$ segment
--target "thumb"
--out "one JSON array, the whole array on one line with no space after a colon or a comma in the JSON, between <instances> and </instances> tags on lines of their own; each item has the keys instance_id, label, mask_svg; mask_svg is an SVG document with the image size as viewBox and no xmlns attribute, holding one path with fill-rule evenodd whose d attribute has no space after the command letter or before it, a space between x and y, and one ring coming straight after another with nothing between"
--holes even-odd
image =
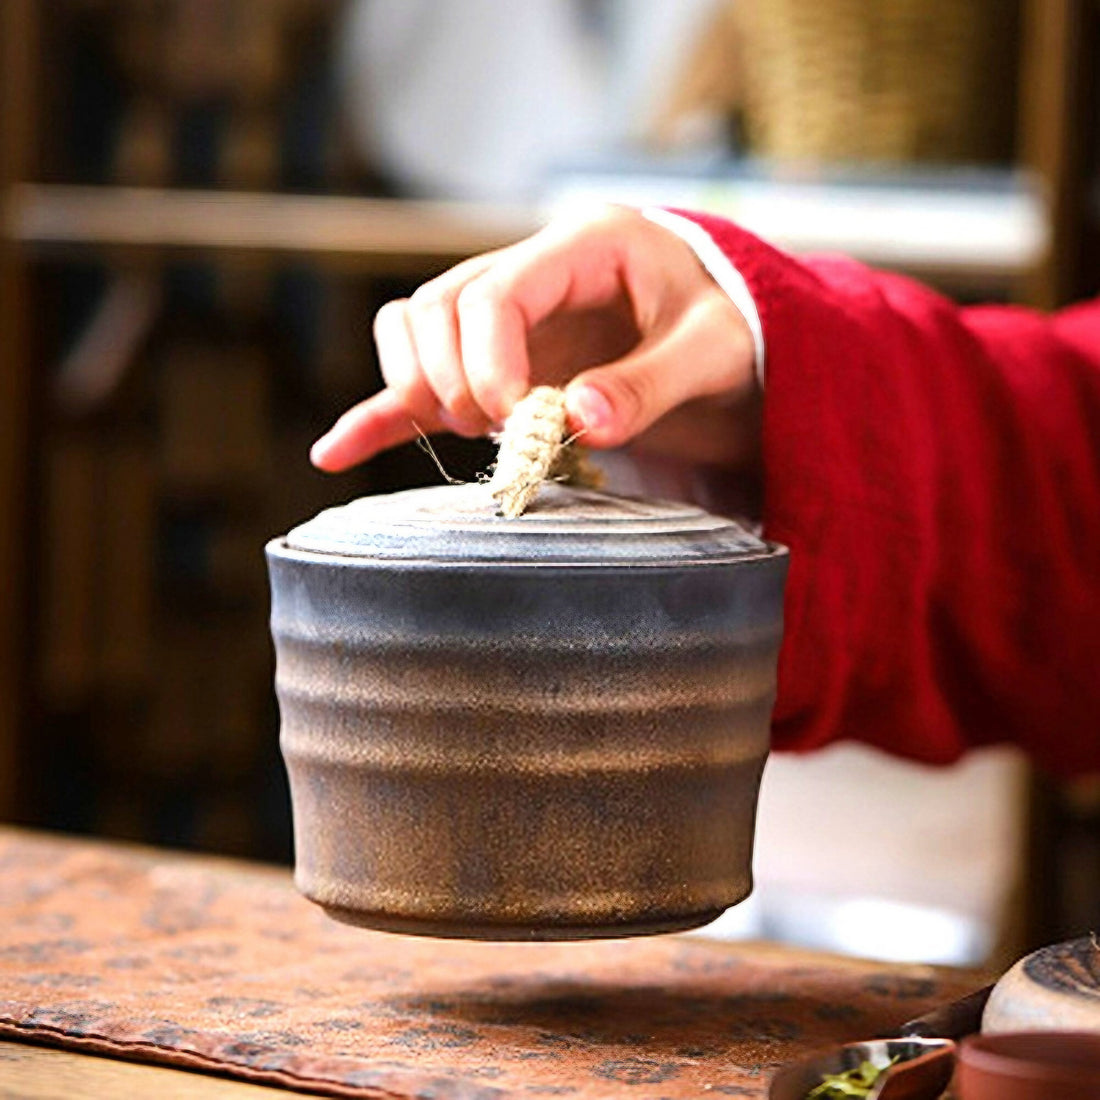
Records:
<instances>
[{"instance_id":1,"label":"thumb","mask_svg":"<svg viewBox=\"0 0 1100 1100\"><path fill-rule=\"evenodd\" d=\"M608 449L626 444L667 413L686 402L705 397L736 397L751 387L754 379L754 344L745 319L720 290L692 305L668 330L649 336L622 358L578 374L566 388L566 407L572 430L583 433L586 446Z\"/></svg>"}]
</instances>

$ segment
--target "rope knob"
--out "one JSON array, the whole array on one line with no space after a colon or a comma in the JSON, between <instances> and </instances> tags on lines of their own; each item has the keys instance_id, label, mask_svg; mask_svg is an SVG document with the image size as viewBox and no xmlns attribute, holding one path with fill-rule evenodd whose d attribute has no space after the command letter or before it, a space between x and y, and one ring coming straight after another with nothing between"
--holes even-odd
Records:
<instances>
[{"instance_id":1,"label":"rope knob","mask_svg":"<svg viewBox=\"0 0 1100 1100\"><path fill-rule=\"evenodd\" d=\"M540 386L533 389L515 405L500 434L497 461L489 483L490 491L504 517L516 518L527 510L544 481L553 480L596 486L600 480L599 471L587 462L566 436L565 392L557 387Z\"/></svg>"}]
</instances>

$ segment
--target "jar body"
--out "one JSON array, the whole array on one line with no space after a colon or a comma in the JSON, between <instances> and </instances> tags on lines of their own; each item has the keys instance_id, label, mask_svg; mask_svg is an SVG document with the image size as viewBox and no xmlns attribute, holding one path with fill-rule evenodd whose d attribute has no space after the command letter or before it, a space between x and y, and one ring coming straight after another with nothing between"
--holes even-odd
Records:
<instances>
[{"instance_id":1,"label":"jar body","mask_svg":"<svg viewBox=\"0 0 1100 1100\"><path fill-rule=\"evenodd\" d=\"M338 920L393 931L489 939L564 939L671 931L705 923L749 893L757 792L767 749L781 629L785 552L734 561L602 566L527 562L391 562L310 553L276 541L268 546L282 747L292 790L298 887Z\"/></svg>"}]
</instances>

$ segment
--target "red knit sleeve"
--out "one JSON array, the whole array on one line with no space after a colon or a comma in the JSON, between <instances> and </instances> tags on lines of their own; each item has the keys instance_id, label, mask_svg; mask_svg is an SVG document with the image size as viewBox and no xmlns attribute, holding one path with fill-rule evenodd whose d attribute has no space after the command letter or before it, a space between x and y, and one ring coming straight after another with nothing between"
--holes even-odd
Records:
<instances>
[{"instance_id":1,"label":"red knit sleeve","mask_svg":"<svg viewBox=\"0 0 1100 1100\"><path fill-rule=\"evenodd\" d=\"M792 551L774 731L776 747L806 749L847 737L931 763L953 761L969 746L1011 741L1023 746L1041 766L1066 775L1100 768L1100 302L1048 317L1014 307L960 308L921 285L838 258L794 260L723 219L681 212L704 226L745 278L760 311L767 351L764 444L766 529Z\"/></svg>"}]
</instances>

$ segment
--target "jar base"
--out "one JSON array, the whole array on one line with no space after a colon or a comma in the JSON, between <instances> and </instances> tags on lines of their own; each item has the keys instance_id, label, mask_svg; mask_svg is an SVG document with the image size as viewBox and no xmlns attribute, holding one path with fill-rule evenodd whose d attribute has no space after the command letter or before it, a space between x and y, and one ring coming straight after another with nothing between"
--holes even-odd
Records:
<instances>
[{"instance_id":1,"label":"jar base","mask_svg":"<svg viewBox=\"0 0 1100 1100\"><path fill-rule=\"evenodd\" d=\"M532 942L613 939L681 932L700 927L713 921L725 911L724 907L649 921L636 920L592 925L570 924L519 924L440 921L321 905L327 916L339 922L375 931L440 938L486 941Z\"/></svg>"}]
</instances>

